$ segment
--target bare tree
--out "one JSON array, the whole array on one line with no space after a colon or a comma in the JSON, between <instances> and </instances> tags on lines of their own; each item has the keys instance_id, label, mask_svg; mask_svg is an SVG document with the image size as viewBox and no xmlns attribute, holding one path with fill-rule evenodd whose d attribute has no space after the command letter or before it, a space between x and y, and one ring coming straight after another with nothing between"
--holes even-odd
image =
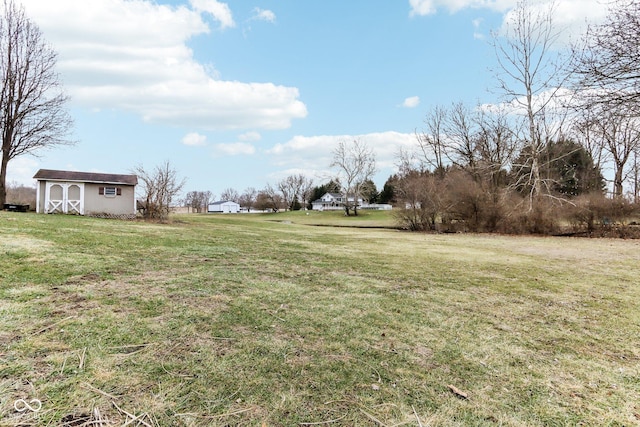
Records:
<instances>
[{"instance_id":1,"label":"bare tree","mask_svg":"<svg viewBox=\"0 0 640 427\"><path fill-rule=\"evenodd\" d=\"M0 206L6 202L6 176L9 161L24 154L32 154L41 149L57 145L72 144L67 138L72 122L64 106L68 98L63 93L59 77L55 70L57 56L55 52L44 40L40 29L28 19L22 6L18 6L13 0L3 0L3 9L0 18L0 115L0 130L2 134L2 151L0 163Z\"/></svg>"},{"instance_id":2,"label":"bare tree","mask_svg":"<svg viewBox=\"0 0 640 427\"><path fill-rule=\"evenodd\" d=\"M143 166L139 165L134 170L138 177L141 184L140 189L141 193L144 217L150 219L167 220L173 200L179 195L185 183L185 179L179 180L177 173L172 167L169 161L168 160L151 171L146 170Z\"/></svg>"},{"instance_id":3,"label":"bare tree","mask_svg":"<svg viewBox=\"0 0 640 427\"><path fill-rule=\"evenodd\" d=\"M398 165L400 172L396 179L394 190L395 196L400 205L394 212L394 216L402 227L415 231L424 230L436 230L436 219L445 217L446 205L446 193L444 189L444 178L433 172L420 168L416 170L411 158L404 156L398 160L402 163Z\"/></svg>"},{"instance_id":4,"label":"bare tree","mask_svg":"<svg viewBox=\"0 0 640 427\"><path fill-rule=\"evenodd\" d=\"M256 201L256 208L264 210L270 210L273 212L278 212L282 207L284 203L282 197L278 191L273 188L269 183L264 189L257 194Z\"/></svg>"},{"instance_id":5,"label":"bare tree","mask_svg":"<svg viewBox=\"0 0 640 427\"><path fill-rule=\"evenodd\" d=\"M312 192L314 184L313 179L305 177L303 177L300 187L298 197L301 204L307 210L307 205L311 196L312 198Z\"/></svg>"},{"instance_id":6,"label":"bare tree","mask_svg":"<svg viewBox=\"0 0 640 427\"><path fill-rule=\"evenodd\" d=\"M230 187L226 189L221 193L220 197L222 201L230 201L237 202L240 198L240 196L238 192L234 189Z\"/></svg>"},{"instance_id":7,"label":"bare tree","mask_svg":"<svg viewBox=\"0 0 640 427\"><path fill-rule=\"evenodd\" d=\"M283 203L288 210L293 210L293 206L296 194L297 194L297 185L295 176L288 176L277 183L277 188L282 198Z\"/></svg>"},{"instance_id":8,"label":"bare tree","mask_svg":"<svg viewBox=\"0 0 640 427\"><path fill-rule=\"evenodd\" d=\"M595 167L599 170L609 161L609 157L604 147L602 139L599 135L598 128L595 124L599 119L599 113L595 112L596 108L586 108L578 107L573 109L577 113L574 118L570 130L573 137L580 142L593 159Z\"/></svg>"},{"instance_id":9,"label":"bare tree","mask_svg":"<svg viewBox=\"0 0 640 427\"><path fill-rule=\"evenodd\" d=\"M504 109L499 109L491 111L481 109L476 119L479 129L477 145L479 167L490 180L492 189L498 189L504 184L506 171L510 166L519 147L516 136L518 132L509 121L507 113Z\"/></svg>"},{"instance_id":10,"label":"bare tree","mask_svg":"<svg viewBox=\"0 0 640 427\"><path fill-rule=\"evenodd\" d=\"M451 148L445 151L452 163L468 171L475 177L477 172L478 150L477 145L479 141L479 136L478 122L475 118L476 113L462 103L463 102L453 103L451 110L447 112L444 125L444 129L446 136L449 141L447 146Z\"/></svg>"},{"instance_id":11,"label":"bare tree","mask_svg":"<svg viewBox=\"0 0 640 427\"><path fill-rule=\"evenodd\" d=\"M429 130L418 138L418 150L412 153L404 151L399 154L401 175L404 167L421 171L432 170L436 178L444 179L448 167L455 166L469 173L476 182L484 182L493 189L504 184L505 169L510 166L519 146L516 136L518 132L513 121L509 120L507 110L502 107L479 106L472 109L459 102L453 104L451 108L436 107L427 117L425 121Z\"/></svg>"},{"instance_id":12,"label":"bare tree","mask_svg":"<svg viewBox=\"0 0 640 427\"><path fill-rule=\"evenodd\" d=\"M198 213L207 211L209 203L213 200L213 193L210 191L192 191L188 192L185 198L185 205L193 210L193 211Z\"/></svg>"},{"instance_id":13,"label":"bare tree","mask_svg":"<svg viewBox=\"0 0 640 427\"><path fill-rule=\"evenodd\" d=\"M603 24L589 28L584 38L585 49L575 48L579 53L576 57L575 65L573 71L578 78L578 83L577 87L583 91L583 103L589 106L600 104L610 108L622 106L637 117L640 112L640 49L640 3L636 0L615 0L610 3L609 15Z\"/></svg>"},{"instance_id":14,"label":"bare tree","mask_svg":"<svg viewBox=\"0 0 640 427\"><path fill-rule=\"evenodd\" d=\"M635 167L628 169L628 163L640 145L640 53L638 49L640 42L640 3L634 0L613 0L610 4L609 14L603 24L589 28L584 38L584 49L580 50L574 62L573 73L577 76L576 87L580 95L577 104L577 126L589 151L597 161L611 162L614 170L613 185L613 194L617 199L623 195L623 185L630 173L634 173Z\"/></svg>"},{"instance_id":15,"label":"bare tree","mask_svg":"<svg viewBox=\"0 0 640 427\"><path fill-rule=\"evenodd\" d=\"M415 155L423 171L432 168L436 175L440 177L444 177L446 157L447 159L446 143L444 133L444 125L448 111L442 107L436 107L428 113L424 121L426 128L421 134L416 133L416 137L418 144L418 151Z\"/></svg>"},{"instance_id":16,"label":"bare tree","mask_svg":"<svg viewBox=\"0 0 640 427\"><path fill-rule=\"evenodd\" d=\"M238 203L242 206L246 208L248 212L251 212L251 208L254 206L258 192L254 187L247 187L242 194L239 199Z\"/></svg>"},{"instance_id":17,"label":"bare tree","mask_svg":"<svg viewBox=\"0 0 640 427\"><path fill-rule=\"evenodd\" d=\"M314 182L302 174L295 175L291 175L285 178L278 183L278 188L282 195L284 204L286 205L288 209L293 210L296 203L300 204L303 206L306 204L307 194Z\"/></svg>"},{"instance_id":18,"label":"bare tree","mask_svg":"<svg viewBox=\"0 0 640 427\"><path fill-rule=\"evenodd\" d=\"M399 208L394 210L393 215L402 227L414 231L420 231L428 229L434 229L438 211L431 202L430 196L438 194L431 191L434 183L433 176L427 171L418 171L407 168L405 173L399 178L394 189L398 200L402 204Z\"/></svg>"},{"instance_id":19,"label":"bare tree","mask_svg":"<svg viewBox=\"0 0 640 427\"><path fill-rule=\"evenodd\" d=\"M371 149L363 142L357 139L350 143L343 141L339 142L338 146L333 153L333 160L330 166L337 169L338 173L338 179L342 186L342 200L346 215L349 216L352 209L355 216L358 216L358 199L361 194L361 190L366 181L372 177L376 170L375 161L375 157Z\"/></svg>"},{"instance_id":20,"label":"bare tree","mask_svg":"<svg viewBox=\"0 0 640 427\"><path fill-rule=\"evenodd\" d=\"M601 150L606 153L607 157L613 164L614 169L613 188L613 197L618 198L623 197L623 186L628 177L627 166L634 153L640 148L640 121L631 114L627 113L620 114L621 105L611 109L599 108L599 113L593 116L592 121L586 124L590 135L595 135Z\"/></svg>"},{"instance_id":21,"label":"bare tree","mask_svg":"<svg viewBox=\"0 0 640 427\"><path fill-rule=\"evenodd\" d=\"M562 118L554 115L558 110L561 87L567 78L566 67L569 59L561 57L560 53L554 47L558 40L560 33L552 21L556 7L555 1L546 9L536 9L528 0L521 0L511 12L507 22L506 33L494 36L493 44L498 64L496 76L499 88L508 103L520 112L525 122L524 131L521 136L523 145L528 147L525 164L513 166L525 168L530 173L520 175L526 182L517 182L530 188L530 209L543 192L544 184L540 171L546 144L558 136Z\"/></svg>"}]
</instances>

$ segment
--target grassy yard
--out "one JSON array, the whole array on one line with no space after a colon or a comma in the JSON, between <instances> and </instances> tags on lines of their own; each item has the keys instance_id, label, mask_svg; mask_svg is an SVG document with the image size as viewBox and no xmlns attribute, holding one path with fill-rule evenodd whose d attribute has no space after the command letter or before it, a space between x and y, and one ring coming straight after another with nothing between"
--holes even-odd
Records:
<instances>
[{"instance_id":1,"label":"grassy yard","mask_svg":"<svg viewBox=\"0 0 640 427\"><path fill-rule=\"evenodd\" d=\"M640 425L640 242L623 240L415 234L389 229L309 226L322 225L390 226L390 217L374 213L353 220L337 214L189 215L176 217L171 225L0 212L0 426L102 425L205 426L556 426L579 425L618 426ZM39 411L15 411L19 399L42 405Z\"/></svg>"},{"instance_id":2,"label":"grassy yard","mask_svg":"<svg viewBox=\"0 0 640 427\"><path fill-rule=\"evenodd\" d=\"M352 215L348 217L344 215L344 211L326 211L322 212L316 211L294 211L278 213L278 215L264 214L262 219L283 222L293 222L300 224L320 226L339 227L374 228L388 228L393 229L397 228L397 222L393 215L392 211L366 210L358 210L358 216Z\"/></svg>"}]
</instances>

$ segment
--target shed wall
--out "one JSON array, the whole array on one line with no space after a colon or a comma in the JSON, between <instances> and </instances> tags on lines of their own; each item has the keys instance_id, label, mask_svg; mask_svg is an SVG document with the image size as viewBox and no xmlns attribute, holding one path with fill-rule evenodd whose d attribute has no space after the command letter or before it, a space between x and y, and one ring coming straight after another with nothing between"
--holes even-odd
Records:
<instances>
[{"instance_id":1,"label":"shed wall","mask_svg":"<svg viewBox=\"0 0 640 427\"><path fill-rule=\"evenodd\" d=\"M124 185L98 184L88 183L85 186L85 215L92 215L106 214L117 215L136 215L135 202L135 187ZM112 196L100 194L99 187L113 187L121 189L121 195Z\"/></svg>"},{"instance_id":2,"label":"shed wall","mask_svg":"<svg viewBox=\"0 0 640 427\"><path fill-rule=\"evenodd\" d=\"M44 194L45 196L46 186L46 181L37 181L37 188L36 186L37 195L36 212L40 213L44 212L45 199Z\"/></svg>"},{"instance_id":3,"label":"shed wall","mask_svg":"<svg viewBox=\"0 0 640 427\"><path fill-rule=\"evenodd\" d=\"M224 213L239 213L240 209L240 205L234 202L225 202L223 203L213 203L208 206L208 212L213 213L219 212Z\"/></svg>"}]
</instances>

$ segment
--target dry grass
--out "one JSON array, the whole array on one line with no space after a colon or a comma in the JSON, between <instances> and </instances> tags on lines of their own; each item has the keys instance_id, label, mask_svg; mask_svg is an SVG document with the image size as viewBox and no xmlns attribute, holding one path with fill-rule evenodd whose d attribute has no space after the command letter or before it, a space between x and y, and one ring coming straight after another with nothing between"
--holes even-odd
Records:
<instances>
[{"instance_id":1,"label":"dry grass","mask_svg":"<svg viewBox=\"0 0 640 427\"><path fill-rule=\"evenodd\" d=\"M0 249L5 255L0 262L0 425L151 425L155 426L294 425L448 426L479 425L536 426L559 425L631 425L640 424L640 287L638 283L640 244L636 241L458 235L427 235L385 230L298 226L292 216L185 216L171 225L132 223L87 218L0 213ZM19 412L12 406L18 399L42 401L40 412Z\"/></svg>"}]
</instances>

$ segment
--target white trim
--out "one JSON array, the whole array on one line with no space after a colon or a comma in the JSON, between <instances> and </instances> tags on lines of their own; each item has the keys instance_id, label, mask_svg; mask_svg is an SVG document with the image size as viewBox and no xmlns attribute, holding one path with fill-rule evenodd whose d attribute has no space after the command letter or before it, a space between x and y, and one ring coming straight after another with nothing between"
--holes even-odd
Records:
<instances>
[{"instance_id":1,"label":"white trim","mask_svg":"<svg viewBox=\"0 0 640 427\"><path fill-rule=\"evenodd\" d=\"M46 181L44 213L53 213L58 212L84 215L84 183L75 182ZM51 189L55 186L60 186L62 193L62 199L51 199ZM74 186L78 186L80 192L79 199L69 199L69 189Z\"/></svg>"},{"instance_id":2,"label":"white trim","mask_svg":"<svg viewBox=\"0 0 640 427\"><path fill-rule=\"evenodd\" d=\"M40 186L40 181L37 181L36 190L36 213L40 213L40 205L41 193L40 189L41 185Z\"/></svg>"}]
</instances>

